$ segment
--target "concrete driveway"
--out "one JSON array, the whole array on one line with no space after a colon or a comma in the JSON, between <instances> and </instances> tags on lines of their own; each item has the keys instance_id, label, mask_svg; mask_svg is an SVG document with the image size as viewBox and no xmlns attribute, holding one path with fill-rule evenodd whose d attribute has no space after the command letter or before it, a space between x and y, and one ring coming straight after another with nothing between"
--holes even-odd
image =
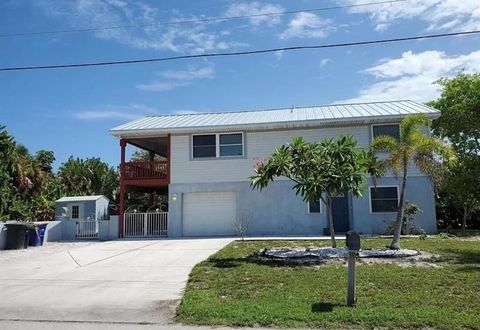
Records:
<instances>
[{"instance_id":1,"label":"concrete driveway","mask_svg":"<svg viewBox=\"0 0 480 330\"><path fill-rule=\"evenodd\" d=\"M233 239L223 238L207 239L123 240L103 242L51 243L43 247L16 251L0 251L0 322L21 321L88 322L138 324L145 323L168 324L179 301L192 267L229 243Z\"/></svg>"}]
</instances>

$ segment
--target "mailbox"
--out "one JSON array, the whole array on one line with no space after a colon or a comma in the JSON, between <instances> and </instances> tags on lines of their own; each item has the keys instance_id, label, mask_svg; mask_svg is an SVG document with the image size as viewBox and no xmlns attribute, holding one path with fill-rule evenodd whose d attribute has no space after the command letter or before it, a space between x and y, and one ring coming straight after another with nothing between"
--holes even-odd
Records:
<instances>
[{"instance_id":1,"label":"mailbox","mask_svg":"<svg viewBox=\"0 0 480 330\"><path fill-rule=\"evenodd\" d=\"M349 251L359 251L360 249L360 237L358 233L352 231L348 231L346 234L346 245Z\"/></svg>"}]
</instances>

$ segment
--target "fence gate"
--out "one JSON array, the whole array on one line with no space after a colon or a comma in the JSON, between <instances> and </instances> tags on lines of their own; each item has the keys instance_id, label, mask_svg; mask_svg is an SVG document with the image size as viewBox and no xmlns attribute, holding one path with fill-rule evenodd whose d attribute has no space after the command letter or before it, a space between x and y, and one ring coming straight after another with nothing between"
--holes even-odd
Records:
<instances>
[{"instance_id":1,"label":"fence gate","mask_svg":"<svg viewBox=\"0 0 480 330\"><path fill-rule=\"evenodd\" d=\"M76 238L79 239L98 239L99 233L99 221L95 220L80 220L76 221Z\"/></svg>"},{"instance_id":2,"label":"fence gate","mask_svg":"<svg viewBox=\"0 0 480 330\"><path fill-rule=\"evenodd\" d=\"M166 237L167 235L168 212L149 212L145 213L124 213L124 237L128 238L141 237Z\"/></svg>"}]
</instances>

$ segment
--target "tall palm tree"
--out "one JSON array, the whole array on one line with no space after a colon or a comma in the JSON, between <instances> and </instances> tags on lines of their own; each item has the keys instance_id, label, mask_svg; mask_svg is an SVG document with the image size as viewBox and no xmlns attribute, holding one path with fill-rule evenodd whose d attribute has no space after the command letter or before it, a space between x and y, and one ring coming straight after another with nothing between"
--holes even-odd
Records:
<instances>
[{"instance_id":1,"label":"tall palm tree","mask_svg":"<svg viewBox=\"0 0 480 330\"><path fill-rule=\"evenodd\" d=\"M378 136L373 139L370 147L372 152L387 152L390 154L382 161L385 169L390 169L397 177L401 172L402 178L401 190L394 230L394 234L393 239L390 245L391 249L400 249L400 237L402 225L408 174L408 167L409 163L413 163L421 171L430 177L435 184L441 179L441 170L444 166L444 164L455 160L455 154L449 145L422 132L422 128L430 126L431 121L425 115L419 114L405 117L400 124L400 138L397 139L391 136Z\"/></svg>"}]
</instances>

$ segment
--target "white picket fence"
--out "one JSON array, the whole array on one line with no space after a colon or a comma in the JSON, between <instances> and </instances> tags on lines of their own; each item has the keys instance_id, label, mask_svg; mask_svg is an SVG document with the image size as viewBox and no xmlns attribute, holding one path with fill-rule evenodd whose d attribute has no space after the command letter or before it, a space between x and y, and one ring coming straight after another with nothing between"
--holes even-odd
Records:
<instances>
[{"instance_id":1,"label":"white picket fence","mask_svg":"<svg viewBox=\"0 0 480 330\"><path fill-rule=\"evenodd\" d=\"M166 237L168 233L167 227L168 219L168 212L149 212L145 213L124 213L124 237L128 238L143 237Z\"/></svg>"},{"instance_id":2,"label":"white picket fence","mask_svg":"<svg viewBox=\"0 0 480 330\"><path fill-rule=\"evenodd\" d=\"M99 235L99 221L95 220L77 220L76 223L76 238L79 239L98 239Z\"/></svg>"}]
</instances>

